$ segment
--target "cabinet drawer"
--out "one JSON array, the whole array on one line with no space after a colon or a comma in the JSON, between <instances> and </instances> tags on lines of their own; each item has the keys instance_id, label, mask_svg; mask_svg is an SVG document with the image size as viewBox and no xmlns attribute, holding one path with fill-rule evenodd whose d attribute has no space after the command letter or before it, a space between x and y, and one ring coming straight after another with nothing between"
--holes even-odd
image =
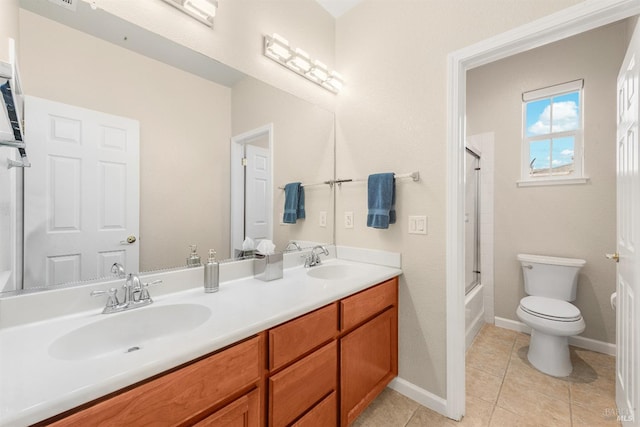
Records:
<instances>
[{"instance_id":1,"label":"cabinet drawer","mask_svg":"<svg viewBox=\"0 0 640 427\"><path fill-rule=\"evenodd\" d=\"M345 299L340 302L341 306L341 331L345 331L350 329L381 312L391 306L397 304L397 287L398 279L394 278Z\"/></svg>"},{"instance_id":2,"label":"cabinet drawer","mask_svg":"<svg viewBox=\"0 0 640 427\"><path fill-rule=\"evenodd\" d=\"M333 392L295 423L291 427L316 427L320 426L325 427L337 427L337 401L336 392Z\"/></svg>"},{"instance_id":3,"label":"cabinet drawer","mask_svg":"<svg viewBox=\"0 0 640 427\"><path fill-rule=\"evenodd\" d=\"M213 407L242 389L258 382L261 376L260 361L262 336L257 336L206 358L136 387L67 417L53 424L57 426L85 426L140 425L171 426L184 423L193 417Z\"/></svg>"},{"instance_id":4,"label":"cabinet drawer","mask_svg":"<svg viewBox=\"0 0 640 427\"><path fill-rule=\"evenodd\" d=\"M259 391L257 389L239 398L198 423L194 424L194 427L258 427L261 425L260 420L260 398Z\"/></svg>"},{"instance_id":5,"label":"cabinet drawer","mask_svg":"<svg viewBox=\"0 0 640 427\"><path fill-rule=\"evenodd\" d=\"M278 427L287 425L311 408L325 396L337 388L337 342L333 341L282 371L269 378L269 425Z\"/></svg>"},{"instance_id":6,"label":"cabinet drawer","mask_svg":"<svg viewBox=\"0 0 640 427\"><path fill-rule=\"evenodd\" d=\"M338 313L337 302L310 313L269 330L269 370L276 370L336 337L338 332Z\"/></svg>"}]
</instances>

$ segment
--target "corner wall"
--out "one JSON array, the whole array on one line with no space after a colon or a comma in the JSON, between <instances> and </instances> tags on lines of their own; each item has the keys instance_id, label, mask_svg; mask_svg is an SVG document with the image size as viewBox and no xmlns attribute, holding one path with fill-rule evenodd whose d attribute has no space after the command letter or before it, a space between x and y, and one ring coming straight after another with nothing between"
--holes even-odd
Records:
<instances>
[{"instance_id":1,"label":"corner wall","mask_svg":"<svg viewBox=\"0 0 640 427\"><path fill-rule=\"evenodd\" d=\"M604 253L613 251L616 246L616 175L615 171L616 133L616 77L626 49L625 32L626 21L610 25L472 70L467 74L467 135L491 131L495 132L495 302L495 313L497 317L519 321L515 313L520 299L525 296L521 268L516 259L517 252L586 259L587 263L580 274L576 304L585 318L586 330L581 336L615 344L615 313L609 305L610 294L615 291L615 263L604 259ZM544 186L519 188L515 184L520 177L522 121L521 93L584 77L584 139L585 173L591 180L585 185Z\"/></svg>"},{"instance_id":2,"label":"corner wall","mask_svg":"<svg viewBox=\"0 0 640 427\"><path fill-rule=\"evenodd\" d=\"M418 184L406 179L398 182L396 204L398 223L385 230L366 228L367 195L365 183L344 184L337 190L336 215L336 244L365 247L401 252L404 273L400 280L399 335L399 376L422 390L425 399L434 401L446 397L446 323L445 319L446 245L446 116L447 54L451 52L577 3L578 0L548 1L521 0L517 2L493 0L478 1L388 1L366 0L336 20L336 63L347 84L337 99L337 177L360 179L377 172L407 173L419 169L422 179ZM408 235L407 215L426 215L428 219L428 235ZM344 211L354 211L354 229L344 229Z\"/></svg>"}]
</instances>

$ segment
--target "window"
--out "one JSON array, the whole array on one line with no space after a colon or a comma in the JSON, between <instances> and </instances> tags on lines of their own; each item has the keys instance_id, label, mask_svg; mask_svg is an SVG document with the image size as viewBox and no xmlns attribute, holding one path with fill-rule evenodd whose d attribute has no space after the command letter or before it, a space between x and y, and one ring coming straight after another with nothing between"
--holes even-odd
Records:
<instances>
[{"instance_id":1,"label":"window","mask_svg":"<svg viewBox=\"0 0 640 427\"><path fill-rule=\"evenodd\" d=\"M578 183L584 183L588 179L583 175L582 138L582 95L583 79L523 93L523 127L522 170L519 186Z\"/></svg>"}]
</instances>

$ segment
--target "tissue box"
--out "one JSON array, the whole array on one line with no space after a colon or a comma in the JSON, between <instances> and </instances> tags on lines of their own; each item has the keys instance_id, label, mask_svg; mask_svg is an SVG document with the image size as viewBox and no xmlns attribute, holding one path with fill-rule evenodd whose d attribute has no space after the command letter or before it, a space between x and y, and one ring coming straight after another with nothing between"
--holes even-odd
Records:
<instances>
[{"instance_id":1,"label":"tissue box","mask_svg":"<svg viewBox=\"0 0 640 427\"><path fill-rule=\"evenodd\" d=\"M254 275L257 280L269 281L279 279L283 277L283 253L276 253L268 255L263 255L256 252L254 262Z\"/></svg>"}]
</instances>

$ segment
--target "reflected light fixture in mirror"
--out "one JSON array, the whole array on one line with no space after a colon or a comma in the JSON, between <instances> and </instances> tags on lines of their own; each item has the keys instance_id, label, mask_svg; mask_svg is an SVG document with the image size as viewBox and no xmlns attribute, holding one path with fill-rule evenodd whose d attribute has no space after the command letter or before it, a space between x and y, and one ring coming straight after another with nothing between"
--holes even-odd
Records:
<instances>
[{"instance_id":1,"label":"reflected light fixture in mirror","mask_svg":"<svg viewBox=\"0 0 640 427\"><path fill-rule=\"evenodd\" d=\"M217 0L164 0L165 2L170 4L185 13L191 16L201 22L211 27L213 26L213 20L215 16L218 5Z\"/></svg>"},{"instance_id":2,"label":"reflected light fixture in mirror","mask_svg":"<svg viewBox=\"0 0 640 427\"><path fill-rule=\"evenodd\" d=\"M338 72L328 70L326 65L320 61L311 59L305 51L299 48L291 48L288 41L278 34L274 34L271 36L264 36L264 55L269 58L313 82L336 94L342 89L343 83L342 77Z\"/></svg>"}]
</instances>

